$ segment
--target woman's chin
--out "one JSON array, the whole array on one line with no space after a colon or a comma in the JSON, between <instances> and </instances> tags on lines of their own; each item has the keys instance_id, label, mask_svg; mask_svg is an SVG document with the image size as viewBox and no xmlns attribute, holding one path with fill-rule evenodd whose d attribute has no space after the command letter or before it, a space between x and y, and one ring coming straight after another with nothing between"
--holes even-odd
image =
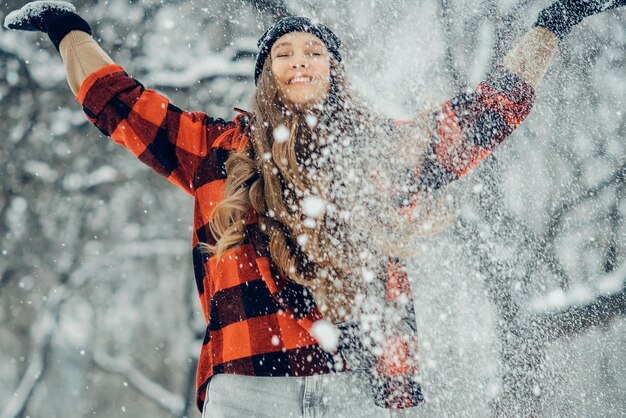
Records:
<instances>
[{"instance_id":1,"label":"woman's chin","mask_svg":"<svg viewBox=\"0 0 626 418\"><path fill-rule=\"evenodd\" d=\"M322 103L326 99L325 95L317 94L291 94L287 95L286 99L289 104L290 105L296 108L303 109L307 109L313 107Z\"/></svg>"}]
</instances>

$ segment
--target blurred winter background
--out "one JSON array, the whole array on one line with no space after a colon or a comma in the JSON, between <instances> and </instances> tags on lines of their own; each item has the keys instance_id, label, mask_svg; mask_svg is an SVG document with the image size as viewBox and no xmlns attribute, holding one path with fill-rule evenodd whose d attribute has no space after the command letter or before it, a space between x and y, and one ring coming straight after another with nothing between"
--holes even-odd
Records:
<instances>
[{"instance_id":1,"label":"blurred winter background","mask_svg":"<svg viewBox=\"0 0 626 418\"><path fill-rule=\"evenodd\" d=\"M411 262L411 278L416 297L424 387L428 403L414 411L415 417L555 416L626 417L626 68L626 13L615 11L586 20L563 42L539 91L532 115L493 156L448 190L448 202L455 216L447 230L422 242L423 253ZM147 169L88 124L66 83L60 57L43 35L0 31L0 417L105 417L136 416L169 417L199 416L194 405L194 371L204 327L192 275L190 251L192 203L189 197ZM112 57L146 85L168 94L180 107L232 118L232 106L247 107L251 90L255 42L268 23L286 14L308 15L329 24L343 40L346 63L354 85L378 110L392 117L411 117L418 108L431 105L478 83L530 26L545 1L375 0L361 1L149 0L131 1L75 1L78 11L92 24L96 38ZM1 18L24 2L4 1L0 9Z\"/></svg>"}]
</instances>

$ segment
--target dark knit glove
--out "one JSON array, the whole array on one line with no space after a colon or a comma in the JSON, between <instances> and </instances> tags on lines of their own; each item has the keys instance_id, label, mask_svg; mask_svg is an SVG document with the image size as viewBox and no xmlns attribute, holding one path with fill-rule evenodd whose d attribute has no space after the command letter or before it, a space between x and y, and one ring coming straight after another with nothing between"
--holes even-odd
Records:
<instances>
[{"instance_id":1,"label":"dark knit glove","mask_svg":"<svg viewBox=\"0 0 626 418\"><path fill-rule=\"evenodd\" d=\"M9 29L29 31L39 31L47 33L54 46L58 51L60 42L70 31L77 30L92 34L89 24L77 14L74 6L70 3L62 1L35 1L26 4L21 9L13 11L7 15L4 22L4 26Z\"/></svg>"},{"instance_id":2,"label":"dark knit glove","mask_svg":"<svg viewBox=\"0 0 626 418\"><path fill-rule=\"evenodd\" d=\"M626 5L626 0L558 0L540 12L534 26L545 27L557 35L561 41L571 30L572 27L579 23L586 17L608 10Z\"/></svg>"}]
</instances>

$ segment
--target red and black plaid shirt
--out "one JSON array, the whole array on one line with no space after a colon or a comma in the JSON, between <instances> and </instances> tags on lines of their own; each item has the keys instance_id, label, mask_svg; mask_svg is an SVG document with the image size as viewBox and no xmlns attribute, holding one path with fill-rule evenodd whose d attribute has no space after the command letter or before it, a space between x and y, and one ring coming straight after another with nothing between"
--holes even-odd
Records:
<instances>
[{"instance_id":1,"label":"red and black plaid shirt","mask_svg":"<svg viewBox=\"0 0 626 418\"><path fill-rule=\"evenodd\" d=\"M244 132L247 116L242 113L230 121L213 118L204 113L183 111L169 102L166 98L129 77L119 65L108 65L91 74L83 83L77 97L89 119L106 135L127 148L143 162L194 197L194 231L192 239L194 271L201 304L207 325L197 371L197 406L202 409L207 384L214 374L225 373L259 376L307 376L349 369L344 358L323 351L310 332L314 323L322 317L309 292L302 286L283 277L270 260L266 239L257 226L256 217L252 212L246 226L245 241L231 249L218 261L199 250L198 242L215 243L209 228L212 210L223 197L226 176L225 163L230 154L246 146L248 139ZM472 93L464 94L445 102L433 116L432 155L417 169L419 189L425 191L436 189L465 174L508 136L530 111L534 97L534 89L517 76L500 67ZM396 314L390 316L390 325L398 330L383 341L375 369L380 377L376 399L378 405L390 408L407 408L424 400L418 383L417 342L411 290L403 263L398 260L390 260L386 281L386 303L395 309Z\"/></svg>"}]
</instances>

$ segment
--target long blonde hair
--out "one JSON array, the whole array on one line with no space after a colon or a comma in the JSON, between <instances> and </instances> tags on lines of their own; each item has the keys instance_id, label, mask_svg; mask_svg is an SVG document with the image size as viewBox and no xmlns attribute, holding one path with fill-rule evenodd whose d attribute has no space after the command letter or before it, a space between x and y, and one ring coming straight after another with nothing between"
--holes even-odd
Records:
<instances>
[{"instance_id":1,"label":"long blonde hair","mask_svg":"<svg viewBox=\"0 0 626 418\"><path fill-rule=\"evenodd\" d=\"M408 222L398 212L392 194L394 179L382 175L390 170L378 166L390 163L397 172L398 163L407 167L417 167L427 146L427 120L420 118L400 127L393 127L384 119L373 114L356 99L348 87L342 66L331 59L331 86L326 103L306 110L295 108L282 99L274 77L271 72L271 57L267 57L252 101L253 113L249 127L250 145L230 155L225 166L227 175L223 200L214 208L210 226L217 244L203 246L218 258L229 248L242 242L245 236L245 225L252 208L256 214L259 226L269 239L269 253L273 262L285 276L312 289L317 301L330 316L345 314L355 295L362 291L369 277L378 273L385 256L406 256L409 239L432 232L432 222ZM323 203L324 214L313 219L302 202L307 199ZM378 165L365 173L350 171L362 169L373 160ZM277 129L288 130L288 138L273 138ZM432 218L433 211L429 208L420 215L421 219ZM403 186L402 192L416 192Z\"/></svg>"}]
</instances>

